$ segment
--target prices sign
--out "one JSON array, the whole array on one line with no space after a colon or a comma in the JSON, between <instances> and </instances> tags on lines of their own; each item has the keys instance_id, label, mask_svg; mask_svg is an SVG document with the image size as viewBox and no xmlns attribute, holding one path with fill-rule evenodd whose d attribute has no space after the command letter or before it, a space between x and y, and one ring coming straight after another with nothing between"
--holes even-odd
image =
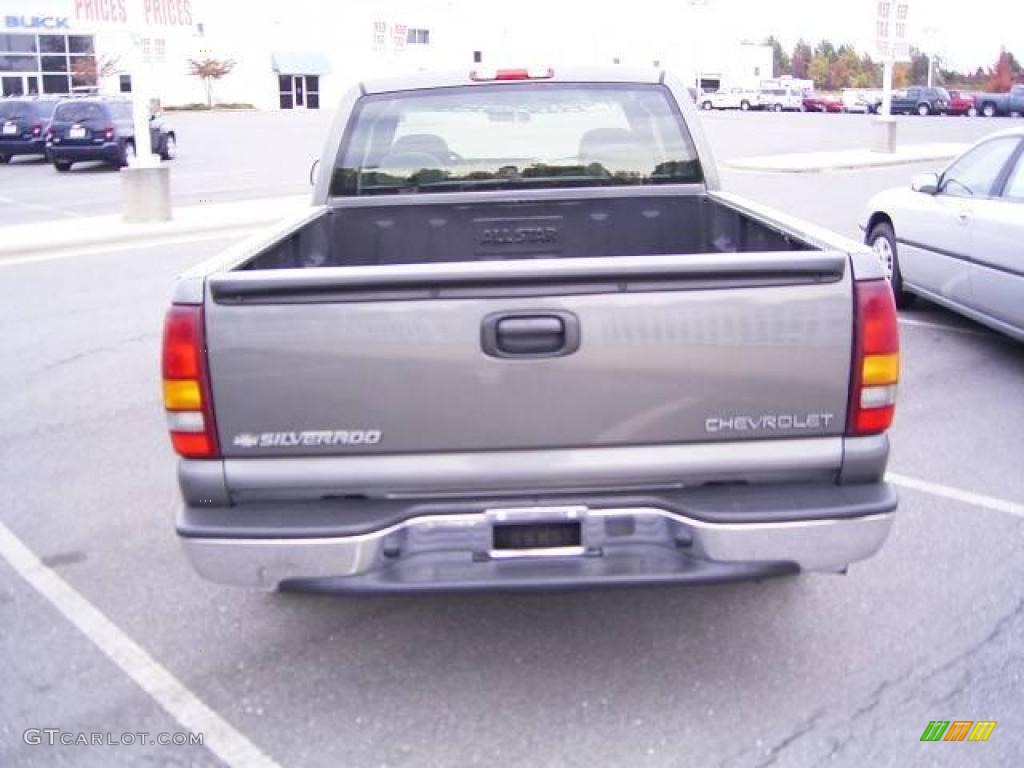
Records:
<instances>
[{"instance_id":1,"label":"prices sign","mask_svg":"<svg viewBox=\"0 0 1024 768\"><path fill-rule=\"evenodd\" d=\"M876 53L883 58L890 58L897 61L910 61L909 43L907 36L908 0L879 0L876 4L875 35Z\"/></svg>"}]
</instances>

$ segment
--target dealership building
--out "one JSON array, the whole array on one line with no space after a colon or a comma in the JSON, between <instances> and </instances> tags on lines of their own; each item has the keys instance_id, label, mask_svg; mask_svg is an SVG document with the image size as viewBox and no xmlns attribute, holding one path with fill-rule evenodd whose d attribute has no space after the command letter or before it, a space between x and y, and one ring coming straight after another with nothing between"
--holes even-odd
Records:
<instances>
[{"instance_id":1,"label":"dealership building","mask_svg":"<svg viewBox=\"0 0 1024 768\"><path fill-rule=\"evenodd\" d=\"M710 20L686 18L689 7L682 3L678 18L661 19L658 25L643 24L645 0L636 0L636 13L628 18L582 25L577 14L553 15L549 4L535 0L519 0L516 13L498 13L491 4L464 0L291 0L287 3L262 3L243 0L0 0L0 83L3 95L138 92L169 106L206 102L205 83L190 73L189 61L233 61L230 71L212 84L214 102L252 105L261 109L314 109L333 105L352 82L369 76L426 69L532 63L558 64L563 61L670 67L692 82L722 80L729 84L755 84L772 73L770 49L731 42L725 29L718 36ZM697 20L702 34L688 36ZM652 5L650 14L666 11Z\"/></svg>"}]
</instances>

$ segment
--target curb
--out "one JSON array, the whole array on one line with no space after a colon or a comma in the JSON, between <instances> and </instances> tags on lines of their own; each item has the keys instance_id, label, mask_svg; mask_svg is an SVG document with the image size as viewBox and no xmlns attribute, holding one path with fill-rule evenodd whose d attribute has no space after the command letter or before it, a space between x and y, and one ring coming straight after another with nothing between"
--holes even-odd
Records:
<instances>
[{"instance_id":1,"label":"curb","mask_svg":"<svg viewBox=\"0 0 1024 768\"><path fill-rule=\"evenodd\" d=\"M760 157L739 158L723 161L723 165L734 170L776 173L789 173L800 174L899 166L931 161L951 159L969 147L969 144L938 147L932 150L924 149L904 154L897 153L889 155L866 150L855 150L844 153L821 153L822 159L815 161L812 154L783 155ZM854 155L858 152L864 152L861 156Z\"/></svg>"},{"instance_id":2,"label":"curb","mask_svg":"<svg viewBox=\"0 0 1024 768\"><path fill-rule=\"evenodd\" d=\"M0 259L11 258L69 249L80 250L98 246L150 241L183 236L237 231L273 225L303 205L309 205L308 198L285 197L278 200L260 200L247 203L228 203L207 207L188 207L178 209L170 221L132 224L124 223L120 216L106 216L55 222L41 222L29 225L17 225L0 229Z\"/></svg>"}]
</instances>

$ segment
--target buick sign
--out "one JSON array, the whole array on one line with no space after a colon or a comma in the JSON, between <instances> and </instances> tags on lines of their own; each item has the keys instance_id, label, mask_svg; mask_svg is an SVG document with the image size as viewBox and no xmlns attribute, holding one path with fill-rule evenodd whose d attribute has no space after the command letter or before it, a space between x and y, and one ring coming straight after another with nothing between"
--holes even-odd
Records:
<instances>
[{"instance_id":1,"label":"buick sign","mask_svg":"<svg viewBox=\"0 0 1024 768\"><path fill-rule=\"evenodd\" d=\"M68 17L43 16L14 16L9 15L5 17L6 28L37 29L57 30L70 28Z\"/></svg>"}]
</instances>

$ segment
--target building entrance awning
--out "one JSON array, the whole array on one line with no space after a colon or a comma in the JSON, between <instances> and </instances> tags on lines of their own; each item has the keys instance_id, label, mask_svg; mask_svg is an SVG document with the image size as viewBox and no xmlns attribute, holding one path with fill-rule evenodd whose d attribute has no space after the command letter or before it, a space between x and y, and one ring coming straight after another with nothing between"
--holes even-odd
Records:
<instances>
[{"instance_id":1,"label":"building entrance awning","mask_svg":"<svg viewBox=\"0 0 1024 768\"><path fill-rule=\"evenodd\" d=\"M312 52L272 52L272 70L279 75L321 75L330 74L331 70L330 62L324 55Z\"/></svg>"}]
</instances>

